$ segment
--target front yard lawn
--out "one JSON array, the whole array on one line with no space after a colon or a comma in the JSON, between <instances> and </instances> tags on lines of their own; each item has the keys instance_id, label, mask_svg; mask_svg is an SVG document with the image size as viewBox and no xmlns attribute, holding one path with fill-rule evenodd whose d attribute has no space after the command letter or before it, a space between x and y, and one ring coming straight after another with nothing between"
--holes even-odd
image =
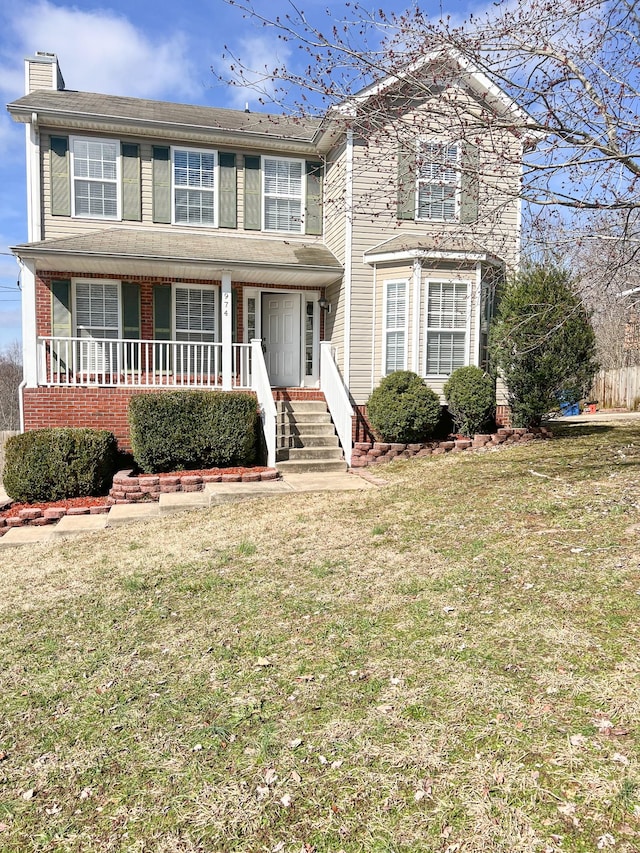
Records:
<instances>
[{"instance_id":1,"label":"front yard lawn","mask_svg":"<svg viewBox=\"0 0 640 853\"><path fill-rule=\"evenodd\" d=\"M0 851L68 851L354 853L569 851L637 852L640 822L640 431L623 425L556 427L556 439L492 452L396 462L380 470L390 484L376 492L284 496L221 506L47 546L4 550L2 557L2 716L0 720Z\"/></svg>"}]
</instances>

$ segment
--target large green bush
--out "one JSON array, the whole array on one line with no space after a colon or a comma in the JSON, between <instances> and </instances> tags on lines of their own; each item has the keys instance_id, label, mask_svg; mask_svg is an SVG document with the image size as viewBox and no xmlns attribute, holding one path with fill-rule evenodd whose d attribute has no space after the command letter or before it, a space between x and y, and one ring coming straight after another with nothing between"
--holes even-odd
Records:
<instances>
[{"instance_id":1,"label":"large green bush","mask_svg":"<svg viewBox=\"0 0 640 853\"><path fill-rule=\"evenodd\" d=\"M251 465L255 463L258 415L256 398L251 394L240 392L208 391L162 391L153 393L136 395L131 398L128 413L132 448L135 461L143 471L156 473L177 470Z\"/></svg>"},{"instance_id":2,"label":"large green bush","mask_svg":"<svg viewBox=\"0 0 640 853\"><path fill-rule=\"evenodd\" d=\"M502 296L491 332L490 347L493 361L506 385L514 426L538 426L545 413L556 408L559 400L573 404L588 393L597 365L595 357L595 337L588 314L576 291L569 274L561 268L532 265L515 278Z\"/></svg>"},{"instance_id":3,"label":"large green bush","mask_svg":"<svg viewBox=\"0 0 640 853\"><path fill-rule=\"evenodd\" d=\"M408 443L425 441L434 431L439 421L441 410L439 397L417 374L410 371L395 371L382 379L379 385L372 393L367 403L367 415L371 424L384 441Z\"/></svg>"},{"instance_id":4,"label":"large green bush","mask_svg":"<svg viewBox=\"0 0 640 853\"><path fill-rule=\"evenodd\" d=\"M3 473L4 486L9 496L21 502L51 501L70 498L106 494L117 466L117 445L115 437L109 431L84 428L51 428L31 431L9 438L5 446L5 461Z\"/></svg>"},{"instance_id":5,"label":"large green bush","mask_svg":"<svg viewBox=\"0 0 640 853\"><path fill-rule=\"evenodd\" d=\"M494 381L477 366L467 366L454 370L444 387L444 394L447 401L449 412L453 418L457 431L466 436L471 436L482 431L491 425L495 410L495 388Z\"/></svg>"}]
</instances>

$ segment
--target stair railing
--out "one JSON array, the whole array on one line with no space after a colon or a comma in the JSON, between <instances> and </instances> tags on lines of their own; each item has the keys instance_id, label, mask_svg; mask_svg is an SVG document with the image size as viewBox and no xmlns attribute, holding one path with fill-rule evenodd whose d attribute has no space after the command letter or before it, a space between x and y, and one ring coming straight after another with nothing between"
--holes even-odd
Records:
<instances>
[{"instance_id":1,"label":"stair railing","mask_svg":"<svg viewBox=\"0 0 640 853\"><path fill-rule=\"evenodd\" d=\"M351 459L353 443L352 438L352 421L354 414L348 395L338 368L333 357L331 342L320 342L320 385L323 392L342 447L347 465L351 466Z\"/></svg>"},{"instance_id":2,"label":"stair railing","mask_svg":"<svg viewBox=\"0 0 640 853\"><path fill-rule=\"evenodd\" d=\"M267 371L262 348L262 341L258 339L251 339L251 387L257 397L267 453L267 465L275 468L276 458L276 408Z\"/></svg>"}]
</instances>

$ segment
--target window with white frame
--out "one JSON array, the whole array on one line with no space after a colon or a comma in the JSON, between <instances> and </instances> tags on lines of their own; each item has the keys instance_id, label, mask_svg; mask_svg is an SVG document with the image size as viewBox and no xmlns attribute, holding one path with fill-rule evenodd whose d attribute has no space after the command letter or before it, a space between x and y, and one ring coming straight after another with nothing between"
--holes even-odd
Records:
<instances>
[{"instance_id":1,"label":"window with white frame","mask_svg":"<svg viewBox=\"0 0 640 853\"><path fill-rule=\"evenodd\" d=\"M460 170L459 165L460 145L456 143L433 141L421 141L419 145L417 179L417 202L416 219L454 221L458 219L458 194Z\"/></svg>"},{"instance_id":2,"label":"window with white frame","mask_svg":"<svg viewBox=\"0 0 640 853\"><path fill-rule=\"evenodd\" d=\"M119 219L119 143L114 140L103 140L90 138L72 137L70 141L72 182L73 215L77 217Z\"/></svg>"},{"instance_id":3,"label":"window with white frame","mask_svg":"<svg viewBox=\"0 0 640 853\"><path fill-rule=\"evenodd\" d=\"M263 157L264 230L301 233L303 229L303 219L302 215L303 201L303 161Z\"/></svg>"},{"instance_id":4,"label":"window with white frame","mask_svg":"<svg viewBox=\"0 0 640 853\"><path fill-rule=\"evenodd\" d=\"M407 341L408 311L407 298L408 284L406 280L385 282L384 327L384 368L383 373L386 375L394 371L407 369Z\"/></svg>"},{"instance_id":5,"label":"window with white frame","mask_svg":"<svg viewBox=\"0 0 640 853\"><path fill-rule=\"evenodd\" d=\"M175 285L175 316L176 340L194 342L212 342L216 340L217 330L216 289L211 287L190 287Z\"/></svg>"},{"instance_id":6,"label":"window with white frame","mask_svg":"<svg viewBox=\"0 0 640 853\"><path fill-rule=\"evenodd\" d=\"M456 368L465 366L467 355L467 344L469 309L469 282L442 282L429 282L427 298L426 339L426 365L425 372L427 376L449 376Z\"/></svg>"},{"instance_id":7,"label":"window with white frame","mask_svg":"<svg viewBox=\"0 0 640 853\"><path fill-rule=\"evenodd\" d=\"M216 226L216 206L215 202L217 157L215 151L207 150L183 149L173 148L172 153L172 161L174 204L174 223L179 224Z\"/></svg>"},{"instance_id":8,"label":"window with white frame","mask_svg":"<svg viewBox=\"0 0 640 853\"><path fill-rule=\"evenodd\" d=\"M115 341L120 335L120 282L91 280L74 282L76 336L83 339L77 345L80 370L93 372L109 371L117 360L117 345ZM114 342L109 344L109 338Z\"/></svg>"}]
</instances>

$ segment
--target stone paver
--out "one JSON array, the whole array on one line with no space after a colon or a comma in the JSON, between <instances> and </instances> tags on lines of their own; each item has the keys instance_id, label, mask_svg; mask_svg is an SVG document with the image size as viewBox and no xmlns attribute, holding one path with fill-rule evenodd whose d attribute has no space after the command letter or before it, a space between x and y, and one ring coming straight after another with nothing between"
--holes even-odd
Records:
<instances>
[{"instance_id":1,"label":"stone paver","mask_svg":"<svg viewBox=\"0 0 640 853\"><path fill-rule=\"evenodd\" d=\"M130 523L158 517L160 513L158 503L145 502L136 504L119 504L112 506L106 518L106 526L109 528L119 526Z\"/></svg>"},{"instance_id":2,"label":"stone paver","mask_svg":"<svg viewBox=\"0 0 640 853\"><path fill-rule=\"evenodd\" d=\"M98 515L91 515L65 516L54 526L49 529L52 537L56 538L66 536L98 531L105 529L108 517L107 513Z\"/></svg>"},{"instance_id":3,"label":"stone paver","mask_svg":"<svg viewBox=\"0 0 640 853\"><path fill-rule=\"evenodd\" d=\"M25 526L12 529L0 538L0 548L51 541L58 538L86 533L160 517L164 515L187 510L213 506L226 502L298 493L333 491L362 491L376 488L379 483L370 482L354 473L287 474L284 479L249 483L245 482L217 483L206 484L203 492L162 493L158 503L143 503L119 504L112 506L108 514L65 516L54 526Z\"/></svg>"}]
</instances>

